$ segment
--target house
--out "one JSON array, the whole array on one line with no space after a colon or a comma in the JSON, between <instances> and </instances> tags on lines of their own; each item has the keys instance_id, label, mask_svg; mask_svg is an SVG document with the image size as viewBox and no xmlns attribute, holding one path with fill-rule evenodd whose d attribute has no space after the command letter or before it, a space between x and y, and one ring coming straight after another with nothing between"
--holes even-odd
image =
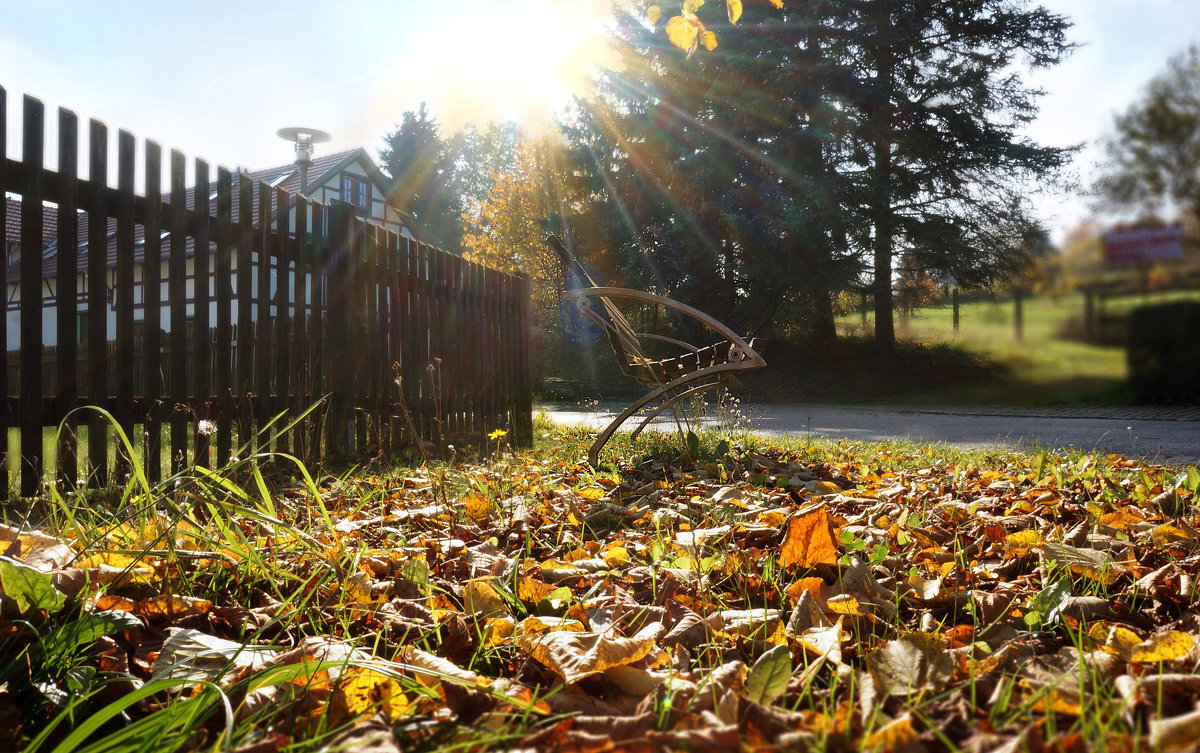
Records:
<instances>
[{"instance_id":1,"label":"house","mask_svg":"<svg viewBox=\"0 0 1200 753\"><path fill-rule=\"evenodd\" d=\"M293 194L302 193L321 203L344 201L354 206L356 214L370 222L409 238L415 238L410 219L390 196L390 183L362 147L316 158L303 165L299 162L245 173L258 185L260 181ZM5 197L5 252L7 291L7 350L12 351L20 347L20 317L21 199ZM57 346L57 312L55 308L58 270L57 243L58 209L44 205L42 246L43 288L43 346ZM88 319L94 314L88 310L89 219L85 211L78 216L78 274L76 287L79 304L79 334L81 342L87 337ZM115 336L116 314L112 291L115 287L116 263L116 219L109 218L106 226L108 295L105 314L109 340ZM142 282L146 241L143 226L135 227L134 308L135 323L145 322ZM170 330L167 288L170 241L169 222L164 218L161 239L163 261L161 271L162 329ZM189 299L194 288L193 239L188 237L186 276ZM190 209L195 205L195 187L187 189L186 204ZM235 178L233 210L235 223L238 215L237 183ZM233 279L223 282L236 291L236 266L233 262ZM215 290L217 281L210 262L210 291ZM216 202L215 174L213 177L209 201ZM216 304L210 304L210 322L216 322ZM258 211L258 189L253 194L254 214ZM170 202L170 193L163 195L163 202ZM256 276L250 289L257 290ZM189 302L188 319L193 316Z\"/></svg>"}]
</instances>

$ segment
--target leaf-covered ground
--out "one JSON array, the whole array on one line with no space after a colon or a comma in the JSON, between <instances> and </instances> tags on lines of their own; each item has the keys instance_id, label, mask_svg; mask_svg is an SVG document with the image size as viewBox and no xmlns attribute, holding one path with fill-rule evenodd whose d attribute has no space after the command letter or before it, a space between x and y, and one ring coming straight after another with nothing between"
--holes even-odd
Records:
<instances>
[{"instance_id":1,"label":"leaf-covered ground","mask_svg":"<svg viewBox=\"0 0 1200 753\"><path fill-rule=\"evenodd\" d=\"M581 464L587 436L570 429L542 439L537 451L397 470L379 468L318 482L284 461L245 461L219 474L194 470L155 489L134 484L117 504L55 500L38 528L14 520L0 532L6 551L0 562L0 749L290 751L308 749L602 751L736 750L1049 751L1200 750L1200 619L1196 614L1200 548L1197 469L1167 469L1114 456L966 454L918 445L806 444L786 448L707 437L683 456L677 437L618 446L599 473Z\"/></svg>"}]
</instances>

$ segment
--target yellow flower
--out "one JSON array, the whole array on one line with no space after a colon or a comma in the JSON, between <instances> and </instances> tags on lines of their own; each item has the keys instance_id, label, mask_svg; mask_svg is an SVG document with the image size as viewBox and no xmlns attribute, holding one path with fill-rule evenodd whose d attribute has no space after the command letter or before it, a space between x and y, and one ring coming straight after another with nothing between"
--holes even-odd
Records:
<instances>
[{"instance_id":1,"label":"yellow flower","mask_svg":"<svg viewBox=\"0 0 1200 753\"><path fill-rule=\"evenodd\" d=\"M497 440L507 435L508 431L501 429L497 429L488 435L489 440Z\"/></svg>"}]
</instances>

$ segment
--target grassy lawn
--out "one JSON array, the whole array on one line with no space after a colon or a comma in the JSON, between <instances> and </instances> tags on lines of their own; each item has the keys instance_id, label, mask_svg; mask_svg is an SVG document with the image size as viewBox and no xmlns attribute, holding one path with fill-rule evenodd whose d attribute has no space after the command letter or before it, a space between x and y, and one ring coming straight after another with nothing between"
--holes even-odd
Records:
<instances>
[{"instance_id":1,"label":"grassy lawn","mask_svg":"<svg viewBox=\"0 0 1200 753\"><path fill-rule=\"evenodd\" d=\"M930 445L805 441L779 446L747 434L711 432L688 444L671 434L613 440L598 471L582 464L591 433L538 423L534 449L513 453L499 436L490 458L459 455L422 466L372 462L340 472L246 459L216 473L196 468L110 502L71 497L4 509L6 556L0 560L0 748L30 751L174 750L303 751L330 749L413 750L702 750L1152 750L1195 740L1200 593L1200 471L1139 464L1116 456L963 452Z\"/></svg>"},{"instance_id":2,"label":"grassy lawn","mask_svg":"<svg viewBox=\"0 0 1200 753\"><path fill-rule=\"evenodd\" d=\"M949 302L917 310L906 320L897 315L897 337L918 344L958 347L992 363L1005 377L999 381L940 391L944 400L972 403L1121 403L1129 400L1122 387L1127 374L1124 348L1091 345L1062 337L1072 318L1082 322L1085 303L1082 292L1055 297L1026 298L1023 308L1023 338L1017 339L1013 300L963 302L960 308L960 332L954 332L952 307ZM1107 314L1120 314L1145 303L1177 299L1188 295L1171 294L1115 299L1104 307ZM844 334L862 333L861 317L856 314L839 318L839 328ZM866 331L869 335L873 319L869 316ZM911 399L922 400L924 395L914 394Z\"/></svg>"}]
</instances>

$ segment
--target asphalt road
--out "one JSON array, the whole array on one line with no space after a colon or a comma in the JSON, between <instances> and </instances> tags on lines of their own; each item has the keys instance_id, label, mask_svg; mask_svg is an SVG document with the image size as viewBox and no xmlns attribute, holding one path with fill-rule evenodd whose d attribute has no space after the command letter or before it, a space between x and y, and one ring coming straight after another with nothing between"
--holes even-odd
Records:
<instances>
[{"instance_id":1,"label":"asphalt road","mask_svg":"<svg viewBox=\"0 0 1200 753\"><path fill-rule=\"evenodd\" d=\"M765 435L869 440L904 439L932 442L966 448L1003 447L1024 450L1070 448L1135 456L1173 465L1200 464L1200 408L1139 408L1033 409L1023 410L980 408L742 404L742 412L750 417L750 430ZM613 402L589 406L567 403L542 404L534 410L545 410L552 422L603 427L625 404ZM625 427L633 429L637 424L630 420Z\"/></svg>"}]
</instances>

